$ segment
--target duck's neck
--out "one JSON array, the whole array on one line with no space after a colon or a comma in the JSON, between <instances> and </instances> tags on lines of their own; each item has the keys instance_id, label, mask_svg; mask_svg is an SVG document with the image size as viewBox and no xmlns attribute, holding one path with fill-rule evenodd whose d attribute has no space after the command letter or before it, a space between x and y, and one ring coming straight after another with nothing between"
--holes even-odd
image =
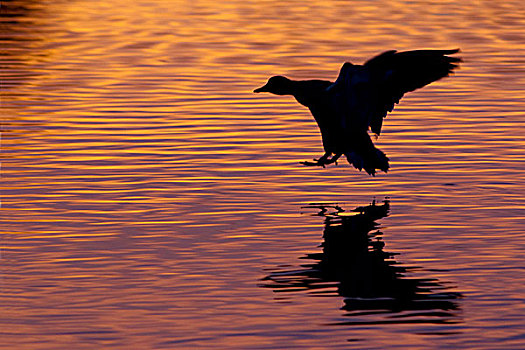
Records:
<instances>
[{"instance_id":1,"label":"duck's neck","mask_svg":"<svg viewBox=\"0 0 525 350\"><path fill-rule=\"evenodd\" d=\"M309 107L312 101L312 94L315 94L316 91L310 91L308 81L291 81L290 87L289 89L290 93L289 94L294 96L295 99L301 104L307 107Z\"/></svg>"},{"instance_id":2,"label":"duck's neck","mask_svg":"<svg viewBox=\"0 0 525 350\"><path fill-rule=\"evenodd\" d=\"M285 84L281 85L279 90L278 95L291 95L301 104L308 107L311 103L312 98L311 94L316 92L314 91L309 91L308 81L301 81L288 79Z\"/></svg>"}]
</instances>

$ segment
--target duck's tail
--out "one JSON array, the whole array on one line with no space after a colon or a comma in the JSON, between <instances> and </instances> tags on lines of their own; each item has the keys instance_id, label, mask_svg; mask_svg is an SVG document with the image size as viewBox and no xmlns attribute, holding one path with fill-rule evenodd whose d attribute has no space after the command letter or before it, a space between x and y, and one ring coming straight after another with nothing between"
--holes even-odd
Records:
<instances>
[{"instance_id":1,"label":"duck's tail","mask_svg":"<svg viewBox=\"0 0 525 350\"><path fill-rule=\"evenodd\" d=\"M389 168L389 160L385 153L374 146L368 134L364 134L367 136L360 136L355 145L350 152L345 153L348 162L361 171L363 168L370 176L375 176L376 172L376 169L380 170L386 173Z\"/></svg>"}]
</instances>

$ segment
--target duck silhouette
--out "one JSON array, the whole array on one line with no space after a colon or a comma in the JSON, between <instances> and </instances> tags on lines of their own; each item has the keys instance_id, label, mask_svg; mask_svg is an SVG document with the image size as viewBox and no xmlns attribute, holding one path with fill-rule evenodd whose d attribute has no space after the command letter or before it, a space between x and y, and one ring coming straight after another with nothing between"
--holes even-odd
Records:
<instances>
[{"instance_id":1,"label":"duck silhouette","mask_svg":"<svg viewBox=\"0 0 525 350\"><path fill-rule=\"evenodd\" d=\"M381 131L383 120L406 93L422 87L449 75L458 65L460 58L447 56L459 52L459 48L452 50L419 50L400 52L395 50L387 51L369 60L363 65L355 65L348 62L344 63L335 82L323 80L293 80L283 76L272 76L264 86L254 90L255 93L268 92L278 95L293 95L299 103L309 108L320 129L325 154L312 162L306 161L301 163L308 166L324 166L334 163L344 154L351 165L360 170L364 169L370 175L375 176L377 169L387 172L389 168L389 160L383 152L375 147L368 133L369 129L379 137Z\"/></svg>"}]
</instances>

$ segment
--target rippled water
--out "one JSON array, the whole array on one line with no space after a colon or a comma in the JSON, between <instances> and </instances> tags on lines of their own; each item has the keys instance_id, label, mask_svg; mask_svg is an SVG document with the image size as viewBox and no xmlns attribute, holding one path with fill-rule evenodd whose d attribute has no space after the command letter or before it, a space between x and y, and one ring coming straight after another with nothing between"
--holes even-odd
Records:
<instances>
[{"instance_id":1,"label":"rippled water","mask_svg":"<svg viewBox=\"0 0 525 350\"><path fill-rule=\"evenodd\" d=\"M20 1L2 1L2 224L0 345L9 349L107 348L352 349L414 348L513 349L524 348L523 268L525 200L525 9L520 1L324 1L320 2L244 1L215 2L207 1ZM283 74L296 79L314 78L335 79L344 60L360 63L385 49L462 48L463 65L456 75L407 95L387 120L377 144L391 158L391 172L372 178L342 162L336 167L315 169L298 164L322 154L320 135L308 111L291 98L251 93L271 75Z\"/></svg>"}]
</instances>

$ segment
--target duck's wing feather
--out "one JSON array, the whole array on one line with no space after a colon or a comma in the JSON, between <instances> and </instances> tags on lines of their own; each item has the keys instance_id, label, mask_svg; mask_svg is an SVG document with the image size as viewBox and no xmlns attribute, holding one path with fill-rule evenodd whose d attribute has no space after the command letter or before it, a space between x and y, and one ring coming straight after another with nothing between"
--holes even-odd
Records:
<instances>
[{"instance_id":1,"label":"duck's wing feather","mask_svg":"<svg viewBox=\"0 0 525 350\"><path fill-rule=\"evenodd\" d=\"M369 72L360 65L354 65L347 61L342 67L338 77L334 83L327 88L330 98L330 102L335 115L334 119L336 123L335 127L343 134L350 132L362 131L366 132L369 128L371 111L370 109L373 105L373 95L371 89L371 82Z\"/></svg>"},{"instance_id":2,"label":"duck's wing feather","mask_svg":"<svg viewBox=\"0 0 525 350\"><path fill-rule=\"evenodd\" d=\"M375 104L369 122L370 127L373 132L378 135L380 134L383 118L394 109L394 104L398 103L405 93L415 90L449 75L456 68L461 60L460 58L447 56L459 52L459 48L452 50L420 50L400 52L393 50L385 52L367 61L364 66L369 73L371 83L373 86Z\"/></svg>"}]
</instances>

